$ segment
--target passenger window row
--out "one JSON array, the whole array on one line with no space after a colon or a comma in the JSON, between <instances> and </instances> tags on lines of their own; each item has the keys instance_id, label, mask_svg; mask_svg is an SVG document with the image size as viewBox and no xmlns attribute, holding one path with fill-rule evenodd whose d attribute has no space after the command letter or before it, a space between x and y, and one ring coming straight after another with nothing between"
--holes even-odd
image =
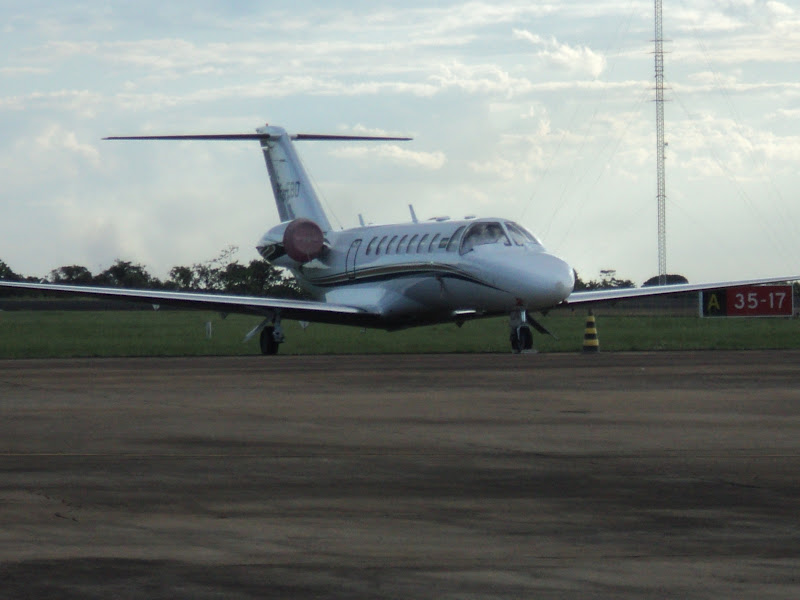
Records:
<instances>
[{"instance_id":1,"label":"passenger window row","mask_svg":"<svg viewBox=\"0 0 800 600\"><path fill-rule=\"evenodd\" d=\"M452 252L456 251L465 226L461 226L448 236L437 233L430 238L430 234L397 235L372 238L366 248L366 255L397 254L416 254L441 250Z\"/></svg>"},{"instance_id":2,"label":"passenger window row","mask_svg":"<svg viewBox=\"0 0 800 600\"><path fill-rule=\"evenodd\" d=\"M540 242L528 231L514 222L506 221L504 226L501 222L479 221L466 226L460 226L450 235L436 233L431 238L429 234L413 234L373 237L366 248L366 255L431 253L436 251L459 252L463 255L480 246L497 244L507 246L519 246L541 246Z\"/></svg>"}]
</instances>

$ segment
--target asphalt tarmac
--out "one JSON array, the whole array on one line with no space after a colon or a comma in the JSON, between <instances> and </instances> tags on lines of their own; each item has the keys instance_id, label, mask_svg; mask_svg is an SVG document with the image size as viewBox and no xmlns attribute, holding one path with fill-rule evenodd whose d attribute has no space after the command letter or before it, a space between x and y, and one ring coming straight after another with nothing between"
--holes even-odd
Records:
<instances>
[{"instance_id":1,"label":"asphalt tarmac","mask_svg":"<svg viewBox=\"0 0 800 600\"><path fill-rule=\"evenodd\" d=\"M271 357L0 361L0 598L697 598L798 598L800 589L800 351L696 353Z\"/></svg>"}]
</instances>

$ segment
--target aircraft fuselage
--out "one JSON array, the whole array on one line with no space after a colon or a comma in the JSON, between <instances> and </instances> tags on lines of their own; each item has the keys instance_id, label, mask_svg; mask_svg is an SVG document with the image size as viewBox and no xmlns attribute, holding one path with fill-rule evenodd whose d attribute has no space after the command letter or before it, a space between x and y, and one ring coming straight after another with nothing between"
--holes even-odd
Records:
<instances>
[{"instance_id":1,"label":"aircraft fuselage","mask_svg":"<svg viewBox=\"0 0 800 600\"><path fill-rule=\"evenodd\" d=\"M520 310L542 310L558 305L572 293L574 281L573 271L566 262L547 252L535 237L518 225L508 220L485 218L456 221L446 220L364 227L325 233L325 250L320 256L304 264L299 264L285 254L272 258L282 228L271 229L258 244L259 251L276 265L289 268L301 286L317 300L360 307L369 312L380 314L379 326L391 329L428 323L463 320Z\"/></svg>"}]
</instances>

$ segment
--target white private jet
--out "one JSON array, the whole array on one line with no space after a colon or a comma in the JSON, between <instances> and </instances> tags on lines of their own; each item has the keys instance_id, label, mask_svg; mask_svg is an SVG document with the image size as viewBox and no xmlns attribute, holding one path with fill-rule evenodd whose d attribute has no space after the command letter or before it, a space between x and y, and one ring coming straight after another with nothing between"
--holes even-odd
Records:
<instances>
[{"instance_id":1,"label":"white private jet","mask_svg":"<svg viewBox=\"0 0 800 600\"><path fill-rule=\"evenodd\" d=\"M314 301L170 291L127 289L1 281L0 286L115 298L261 316L264 320L247 335L247 340L259 334L262 353L274 355L285 338L280 321L289 319L395 330L434 323L452 322L461 325L465 320L506 314L510 316L510 342L515 353L533 347L530 326L543 333L550 333L531 315L560 306L798 279L797 276L627 289L574 292L574 271L564 260L548 252L536 237L516 222L501 218L469 218L454 221L444 216L419 223L411 207L412 223L360 227L337 231L332 228L294 148L293 140L407 140L411 138L290 134L280 127L264 126L253 134L110 137L116 140L258 140L262 148L281 222L263 235L256 248L272 265L288 268Z\"/></svg>"}]
</instances>

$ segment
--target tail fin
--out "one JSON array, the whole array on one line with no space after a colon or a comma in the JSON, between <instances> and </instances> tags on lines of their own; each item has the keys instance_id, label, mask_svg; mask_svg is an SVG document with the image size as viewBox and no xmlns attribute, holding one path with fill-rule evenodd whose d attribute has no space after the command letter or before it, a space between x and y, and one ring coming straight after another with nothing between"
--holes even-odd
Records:
<instances>
[{"instance_id":1,"label":"tail fin","mask_svg":"<svg viewBox=\"0 0 800 600\"><path fill-rule=\"evenodd\" d=\"M308 218L317 223L324 232L331 230L331 226L298 156L293 145L292 140L322 140L335 141L358 140L405 141L412 139L405 137L349 136L345 135L288 134L282 127L267 126L256 129L256 134L221 134L150 136L119 136L103 138L110 140L259 140L262 148L281 222L293 220L297 218Z\"/></svg>"},{"instance_id":2,"label":"tail fin","mask_svg":"<svg viewBox=\"0 0 800 600\"><path fill-rule=\"evenodd\" d=\"M295 150L290 137L285 130L279 127L269 126L257 129L257 133L264 134L260 142L273 190L275 200L281 222L290 221L301 217L311 219L325 232L331 230L331 226L306 172Z\"/></svg>"}]
</instances>

